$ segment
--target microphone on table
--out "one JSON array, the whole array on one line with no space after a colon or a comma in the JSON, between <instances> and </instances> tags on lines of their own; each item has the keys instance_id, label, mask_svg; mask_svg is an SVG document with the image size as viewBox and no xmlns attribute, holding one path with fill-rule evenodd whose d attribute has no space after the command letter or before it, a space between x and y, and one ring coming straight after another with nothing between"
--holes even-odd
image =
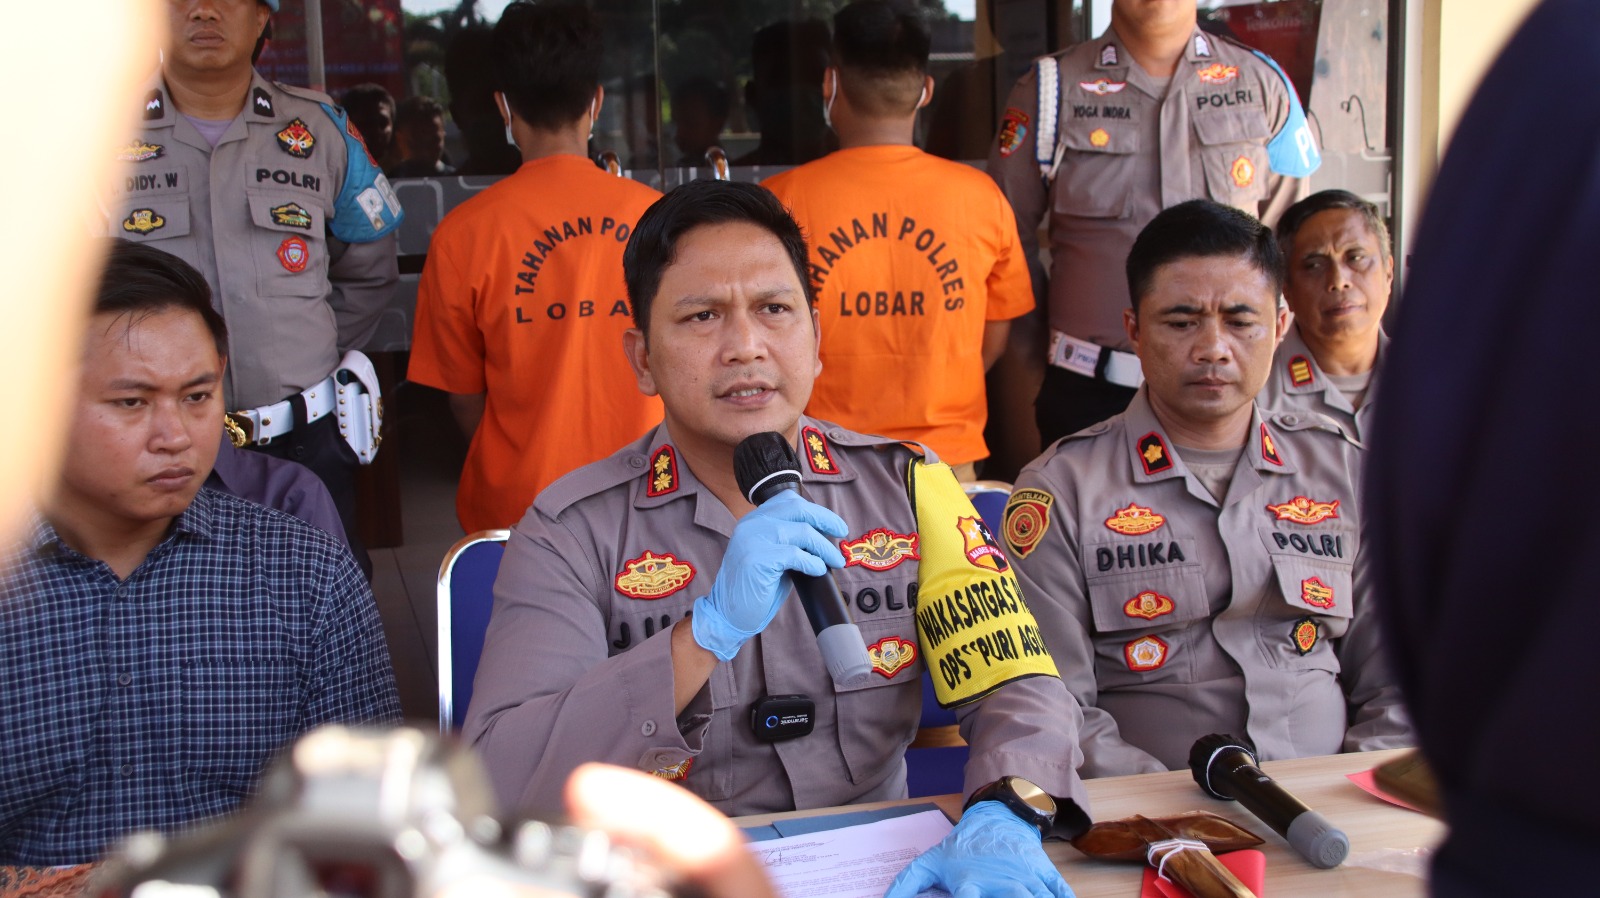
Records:
<instances>
[{"instance_id":1,"label":"microphone on table","mask_svg":"<svg viewBox=\"0 0 1600 898\"><path fill-rule=\"evenodd\" d=\"M853 622L836 583L830 575L814 577L792 571L791 579L817 639L824 661L835 683L842 686L859 685L870 676L872 665L859 629ZM793 448L783 436L773 431L747 436L734 450L734 468L738 486L748 501L758 506L779 493L787 490L798 492L801 479L799 461Z\"/></svg>"},{"instance_id":2,"label":"microphone on table","mask_svg":"<svg viewBox=\"0 0 1600 898\"><path fill-rule=\"evenodd\" d=\"M1349 853L1349 838L1321 815L1307 807L1262 771L1248 742L1229 735L1211 734L1198 739L1190 751L1189 765L1196 783L1214 798L1239 801L1244 807L1287 840L1291 846L1313 865L1322 868L1332 868L1342 863Z\"/></svg>"}]
</instances>

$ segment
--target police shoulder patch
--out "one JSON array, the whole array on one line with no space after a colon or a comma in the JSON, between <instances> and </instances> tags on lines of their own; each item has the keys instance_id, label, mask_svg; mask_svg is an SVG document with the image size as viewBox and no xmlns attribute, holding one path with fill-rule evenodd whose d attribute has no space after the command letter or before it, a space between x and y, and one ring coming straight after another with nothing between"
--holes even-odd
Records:
<instances>
[{"instance_id":1,"label":"police shoulder patch","mask_svg":"<svg viewBox=\"0 0 1600 898\"><path fill-rule=\"evenodd\" d=\"M802 442L804 446L807 460L813 473L824 475L838 475L840 471L831 453L831 449L826 438L817 427L808 426L802 429Z\"/></svg>"},{"instance_id":2,"label":"police shoulder patch","mask_svg":"<svg viewBox=\"0 0 1600 898\"><path fill-rule=\"evenodd\" d=\"M1164 472L1173 467L1171 457L1160 434L1156 432L1150 432L1138 440L1137 445L1138 456L1146 476Z\"/></svg>"},{"instance_id":3,"label":"police shoulder patch","mask_svg":"<svg viewBox=\"0 0 1600 898\"><path fill-rule=\"evenodd\" d=\"M1288 372L1292 386L1301 387L1311 384L1314 379L1313 369L1308 359L1303 355L1295 355L1288 361Z\"/></svg>"},{"instance_id":4,"label":"police shoulder patch","mask_svg":"<svg viewBox=\"0 0 1600 898\"><path fill-rule=\"evenodd\" d=\"M1028 133L1029 115L1017 109L1007 107L999 130L998 143L1001 157L1010 157L1023 143Z\"/></svg>"},{"instance_id":5,"label":"police shoulder patch","mask_svg":"<svg viewBox=\"0 0 1600 898\"><path fill-rule=\"evenodd\" d=\"M1053 495L1042 489L1022 488L1013 491L1004 509L1003 527L1006 544L1017 558L1025 558L1035 549L1049 528L1051 511L1054 501Z\"/></svg>"},{"instance_id":6,"label":"police shoulder patch","mask_svg":"<svg viewBox=\"0 0 1600 898\"><path fill-rule=\"evenodd\" d=\"M659 599L677 592L685 587L694 579L696 572L691 564L680 561L669 553L656 553L646 551L638 557L625 561L624 568L615 578L614 584L617 591L631 598L645 600Z\"/></svg>"},{"instance_id":7,"label":"police shoulder patch","mask_svg":"<svg viewBox=\"0 0 1600 898\"><path fill-rule=\"evenodd\" d=\"M1260 441L1262 458L1267 462L1276 466L1283 466L1283 461L1279 453L1274 440L1265 422L1260 425Z\"/></svg>"},{"instance_id":8,"label":"police shoulder patch","mask_svg":"<svg viewBox=\"0 0 1600 898\"><path fill-rule=\"evenodd\" d=\"M675 452L671 445L663 445L651 459L649 478L646 491L647 497L653 498L669 494L677 490L679 484Z\"/></svg>"},{"instance_id":9,"label":"police shoulder patch","mask_svg":"<svg viewBox=\"0 0 1600 898\"><path fill-rule=\"evenodd\" d=\"M309 158L315 149L316 139L307 125L302 119L297 117L276 134L277 142L283 151L296 158Z\"/></svg>"}]
</instances>

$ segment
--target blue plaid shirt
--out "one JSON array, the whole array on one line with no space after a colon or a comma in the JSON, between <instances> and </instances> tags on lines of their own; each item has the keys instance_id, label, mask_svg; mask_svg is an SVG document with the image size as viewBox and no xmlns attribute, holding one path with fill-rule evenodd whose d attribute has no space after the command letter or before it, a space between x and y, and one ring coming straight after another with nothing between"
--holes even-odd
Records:
<instances>
[{"instance_id":1,"label":"blue plaid shirt","mask_svg":"<svg viewBox=\"0 0 1600 898\"><path fill-rule=\"evenodd\" d=\"M396 722L400 711L392 670L372 594L347 550L330 535L279 512L204 487L163 540L124 582L107 565L67 548L50 525L37 517L28 538L0 558L0 746L0 864L52 865L93 861L118 837L136 829L171 831L232 810L249 794L264 765L300 733L324 722Z\"/></svg>"}]
</instances>

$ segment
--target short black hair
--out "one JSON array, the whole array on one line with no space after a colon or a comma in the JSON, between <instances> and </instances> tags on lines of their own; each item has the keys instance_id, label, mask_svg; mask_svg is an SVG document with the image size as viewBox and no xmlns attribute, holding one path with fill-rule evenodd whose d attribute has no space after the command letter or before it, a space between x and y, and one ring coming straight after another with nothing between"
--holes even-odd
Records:
<instances>
[{"instance_id":1,"label":"short black hair","mask_svg":"<svg viewBox=\"0 0 1600 898\"><path fill-rule=\"evenodd\" d=\"M1298 231L1310 217L1322 212L1333 210L1350 210L1359 214L1371 234L1377 239L1382 259L1386 262L1392 257L1389 231L1377 206L1355 194L1342 189L1331 189L1318 192L1295 203L1286 210L1278 223L1277 238L1281 251L1287 256Z\"/></svg>"},{"instance_id":2,"label":"short black hair","mask_svg":"<svg viewBox=\"0 0 1600 898\"><path fill-rule=\"evenodd\" d=\"M381 106L387 106L393 115L396 105L392 95L381 85L370 81L350 87L341 97L339 103L352 116L361 117L369 114Z\"/></svg>"},{"instance_id":3,"label":"short black hair","mask_svg":"<svg viewBox=\"0 0 1600 898\"><path fill-rule=\"evenodd\" d=\"M228 333L225 321L212 305L212 291L199 271L187 262L150 245L112 237L96 295L92 314L128 315L131 322L171 309L188 310L200 316L213 339L219 356L228 356Z\"/></svg>"},{"instance_id":4,"label":"short black hair","mask_svg":"<svg viewBox=\"0 0 1600 898\"><path fill-rule=\"evenodd\" d=\"M1132 306L1136 313L1143 297L1152 287L1156 273L1163 266L1186 258L1245 257L1268 278L1275 300L1281 292L1283 273L1282 258L1271 229L1246 212L1208 200L1199 199L1177 204L1162 211L1144 227L1135 240L1125 264Z\"/></svg>"},{"instance_id":5,"label":"short black hair","mask_svg":"<svg viewBox=\"0 0 1600 898\"><path fill-rule=\"evenodd\" d=\"M839 86L847 93L853 107L873 116L904 115L915 110L926 75L931 45L931 33L919 6L893 0L856 0L838 11L833 19L832 62L845 75Z\"/></svg>"},{"instance_id":6,"label":"short black hair","mask_svg":"<svg viewBox=\"0 0 1600 898\"><path fill-rule=\"evenodd\" d=\"M600 68L604 50L602 29L597 15L581 2L533 2L517 0L506 7L494 28L490 49L493 87L506 95L508 103L520 118L539 130L551 131L570 125L587 111L600 81Z\"/></svg>"},{"instance_id":7,"label":"short black hair","mask_svg":"<svg viewBox=\"0 0 1600 898\"><path fill-rule=\"evenodd\" d=\"M749 183L697 179L675 188L656 201L640 218L622 256L624 276L635 325L648 336L650 307L658 291L665 268L674 262L678 241L695 227L733 222L751 223L771 233L783 246L792 263L809 308L816 305L808 273L808 249L800 227L773 194L764 187Z\"/></svg>"},{"instance_id":8,"label":"short black hair","mask_svg":"<svg viewBox=\"0 0 1600 898\"><path fill-rule=\"evenodd\" d=\"M434 98L423 95L415 95L401 102L395 114L394 127L398 130L414 124L431 123L434 118L444 119L444 107Z\"/></svg>"}]
</instances>

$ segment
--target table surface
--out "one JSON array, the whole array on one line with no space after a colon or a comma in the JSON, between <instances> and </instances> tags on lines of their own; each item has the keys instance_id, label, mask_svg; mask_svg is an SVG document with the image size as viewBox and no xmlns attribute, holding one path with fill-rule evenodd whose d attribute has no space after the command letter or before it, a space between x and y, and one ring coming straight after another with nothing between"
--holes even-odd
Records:
<instances>
[{"instance_id":1,"label":"table surface","mask_svg":"<svg viewBox=\"0 0 1600 898\"><path fill-rule=\"evenodd\" d=\"M1405 749L1266 762L1260 766L1270 777L1349 836L1352 853L1341 866L1327 871L1313 867L1289 847L1286 842L1237 803L1214 800L1200 791L1187 771L1087 780L1093 819L1112 820L1134 815L1159 816L1197 810L1217 813L1261 836L1267 863L1264 893L1271 896L1379 896L1397 898L1426 895L1425 872L1431 852L1446 831L1443 824L1422 814L1391 805L1363 791L1345 775L1370 769L1404 753ZM1065 842L1046 842L1047 851L1079 898L1136 898L1139 892L1142 864L1091 860ZM737 818L740 826L764 825L776 819L836 812L846 809L833 808ZM930 799L911 799L911 803L933 801L953 817L959 812L960 796L951 795ZM908 802L887 802L848 808L858 811Z\"/></svg>"}]
</instances>

